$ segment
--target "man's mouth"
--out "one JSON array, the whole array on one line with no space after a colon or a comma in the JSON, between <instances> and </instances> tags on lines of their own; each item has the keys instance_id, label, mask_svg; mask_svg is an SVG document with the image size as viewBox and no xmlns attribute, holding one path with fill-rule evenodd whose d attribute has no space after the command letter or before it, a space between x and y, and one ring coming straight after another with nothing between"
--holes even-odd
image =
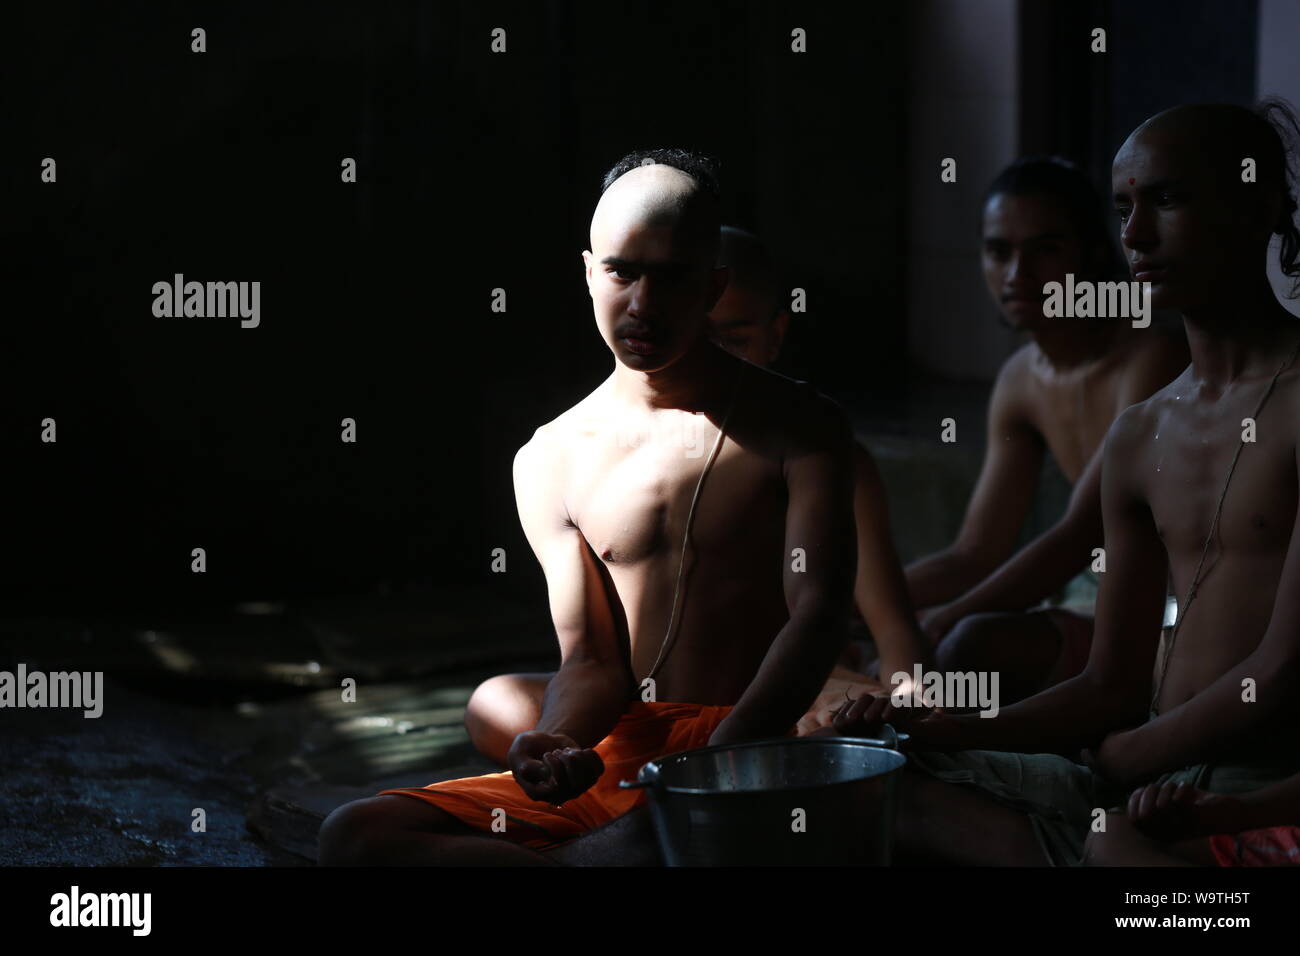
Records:
<instances>
[{"instance_id":1,"label":"man's mouth","mask_svg":"<svg viewBox=\"0 0 1300 956\"><path fill-rule=\"evenodd\" d=\"M656 350L658 344L653 340L630 336L623 336L620 340L629 351L638 354L647 354Z\"/></svg>"},{"instance_id":2,"label":"man's mouth","mask_svg":"<svg viewBox=\"0 0 1300 956\"><path fill-rule=\"evenodd\" d=\"M1140 282L1158 282L1164 279L1167 271L1165 266L1142 260L1132 264L1132 268L1134 280Z\"/></svg>"}]
</instances>

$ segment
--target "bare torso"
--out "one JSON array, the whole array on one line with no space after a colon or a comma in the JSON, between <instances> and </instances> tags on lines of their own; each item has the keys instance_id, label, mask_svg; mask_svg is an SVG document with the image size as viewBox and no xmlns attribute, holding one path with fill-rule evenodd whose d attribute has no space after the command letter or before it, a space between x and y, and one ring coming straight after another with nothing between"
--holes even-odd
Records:
<instances>
[{"instance_id":1,"label":"bare torso","mask_svg":"<svg viewBox=\"0 0 1300 956\"><path fill-rule=\"evenodd\" d=\"M678 605L677 637L656 676L655 699L732 705L749 685L771 642L789 618L783 588L787 491L783 475L783 454L811 388L748 364L723 443L701 491L695 512ZM690 503L725 414L730 387L713 406L696 413L675 409L632 411L613 397L611 378L544 429L563 491L565 510L598 560L615 615L626 620L633 675L639 683L654 667L668 630Z\"/></svg>"},{"instance_id":2,"label":"bare torso","mask_svg":"<svg viewBox=\"0 0 1300 956\"><path fill-rule=\"evenodd\" d=\"M1136 330L1125 328L1108 351L1096 359L1068 369L1056 369L1032 342L1016 358L1021 364L1019 377L1022 413L1038 433L1071 485L1075 484L1102 443L1117 415L1130 405L1147 397L1154 388L1171 380L1186 363L1185 346L1154 329Z\"/></svg>"},{"instance_id":3,"label":"bare torso","mask_svg":"<svg viewBox=\"0 0 1300 956\"><path fill-rule=\"evenodd\" d=\"M1156 528L1168 554L1176 596L1184 604L1236 450L1242 449L1222 510L1215 544L1210 547L1196 598L1180 628L1157 707L1161 714L1193 697L1251 653L1262 639L1270 619L1297 511L1296 422L1300 407L1300 372L1294 366L1282 375L1256 423L1255 442L1243 442L1242 420L1252 415L1272 376L1239 381L1217 395L1194 383L1190 369L1140 408L1137 454L1128 462L1140 496L1147 502Z\"/></svg>"}]
</instances>

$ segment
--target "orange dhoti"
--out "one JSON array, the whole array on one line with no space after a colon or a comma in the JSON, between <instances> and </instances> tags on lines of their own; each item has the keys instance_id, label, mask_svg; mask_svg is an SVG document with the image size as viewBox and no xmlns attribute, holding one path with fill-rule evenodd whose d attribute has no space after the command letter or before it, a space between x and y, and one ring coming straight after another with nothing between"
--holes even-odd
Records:
<instances>
[{"instance_id":1,"label":"orange dhoti","mask_svg":"<svg viewBox=\"0 0 1300 956\"><path fill-rule=\"evenodd\" d=\"M638 702L634 702L606 737L594 747L606 767L597 782L581 795L558 807L528 798L509 771L430 784L423 788L386 789L378 795L399 794L429 802L472 827L537 850L552 848L623 816L646 801L645 789L620 789L619 781L635 779L637 771L647 762L671 753L708 746L709 738L732 707L669 702Z\"/></svg>"}]
</instances>

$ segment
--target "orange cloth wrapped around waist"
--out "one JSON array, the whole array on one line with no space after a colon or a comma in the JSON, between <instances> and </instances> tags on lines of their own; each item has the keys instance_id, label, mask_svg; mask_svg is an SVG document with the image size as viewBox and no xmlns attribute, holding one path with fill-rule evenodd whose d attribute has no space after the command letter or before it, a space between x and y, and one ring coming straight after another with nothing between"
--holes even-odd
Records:
<instances>
[{"instance_id":1,"label":"orange cloth wrapped around waist","mask_svg":"<svg viewBox=\"0 0 1300 956\"><path fill-rule=\"evenodd\" d=\"M470 826L535 849L546 849L577 837L630 812L646 800L645 789L620 789L619 781L633 779L642 765L666 754L708 746L709 737L731 710L730 706L635 701L595 749L606 767L598 781L587 791L559 807L529 799L508 771L436 783L425 787L384 790L378 795L399 794L427 801Z\"/></svg>"}]
</instances>

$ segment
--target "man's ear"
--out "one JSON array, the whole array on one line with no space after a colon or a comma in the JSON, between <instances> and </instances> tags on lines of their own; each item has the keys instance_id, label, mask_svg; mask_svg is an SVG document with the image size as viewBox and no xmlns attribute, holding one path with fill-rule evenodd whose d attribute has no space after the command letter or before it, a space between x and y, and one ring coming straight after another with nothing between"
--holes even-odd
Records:
<instances>
[{"instance_id":1,"label":"man's ear","mask_svg":"<svg viewBox=\"0 0 1300 956\"><path fill-rule=\"evenodd\" d=\"M722 296L730 280L732 268L724 266L713 268L710 280L711 284L709 300L706 312L711 312Z\"/></svg>"},{"instance_id":2,"label":"man's ear","mask_svg":"<svg viewBox=\"0 0 1300 956\"><path fill-rule=\"evenodd\" d=\"M594 297L592 291L592 253L588 250L584 250L581 254L584 264L585 279L589 292L589 296Z\"/></svg>"}]
</instances>

